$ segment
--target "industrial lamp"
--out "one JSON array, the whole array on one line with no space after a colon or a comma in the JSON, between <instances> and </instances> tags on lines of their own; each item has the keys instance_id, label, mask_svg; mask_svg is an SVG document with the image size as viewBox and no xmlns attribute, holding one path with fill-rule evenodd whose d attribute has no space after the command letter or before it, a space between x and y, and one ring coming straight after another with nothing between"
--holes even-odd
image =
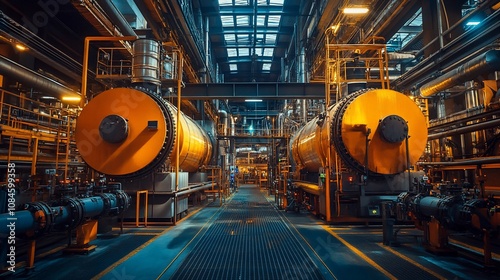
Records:
<instances>
[{"instance_id":1,"label":"industrial lamp","mask_svg":"<svg viewBox=\"0 0 500 280\"><path fill-rule=\"evenodd\" d=\"M342 10L344 14L366 14L369 10L368 8L364 7L345 7L347 8L343 8Z\"/></svg>"}]
</instances>

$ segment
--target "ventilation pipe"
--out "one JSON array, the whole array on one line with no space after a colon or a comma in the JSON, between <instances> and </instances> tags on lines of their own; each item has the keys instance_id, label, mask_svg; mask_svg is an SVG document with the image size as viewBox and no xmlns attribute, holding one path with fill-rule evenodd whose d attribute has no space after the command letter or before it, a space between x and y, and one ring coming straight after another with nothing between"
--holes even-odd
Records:
<instances>
[{"instance_id":1,"label":"ventilation pipe","mask_svg":"<svg viewBox=\"0 0 500 280\"><path fill-rule=\"evenodd\" d=\"M138 36L135 32L131 27L124 17L118 10L111 1L112 0L96 0L100 7L101 7L111 20L119 29L124 36Z\"/></svg>"},{"instance_id":2,"label":"ventilation pipe","mask_svg":"<svg viewBox=\"0 0 500 280\"><path fill-rule=\"evenodd\" d=\"M218 110L218 113L221 119L222 126L223 136L227 136L228 126L228 115L226 111L222 110Z\"/></svg>"},{"instance_id":3,"label":"ventilation pipe","mask_svg":"<svg viewBox=\"0 0 500 280\"><path fill-rule=\"evenodd\" d=\"M421 97L430 97L437 93L454 86L471 80L482 74L496 71L500 71L500 50L490 50L481 55L467 62L461 66L445 74L430 82L423 85L419 90Z\"/></svg>"},{"instance_id":4,"label":"ventilation pipe","mask_svg":"<svg viewBox=\"0 0 500 280\"><path fill-rule=\"evenodd\" d=\"M80 98L81 96L80 94L65 86L59 83L25 67L13 61L8 59L3 56L0 56L0 73L6 73L5 75L13 78L23 83L25 83L44 92L44 94L54 96L60 99L63 97Z\"/></svg>"},{"instance_id":5,"label":"ventilation pipe","mask_svg":"<svg viewBox=\"0 0 500 280\"><path fill-rule=\"evenodd\" d=\"M235 121L233 117L232 116L229 118L230 122L230 136L234 136L235 134Z\"/></svg>"}]
</instances>

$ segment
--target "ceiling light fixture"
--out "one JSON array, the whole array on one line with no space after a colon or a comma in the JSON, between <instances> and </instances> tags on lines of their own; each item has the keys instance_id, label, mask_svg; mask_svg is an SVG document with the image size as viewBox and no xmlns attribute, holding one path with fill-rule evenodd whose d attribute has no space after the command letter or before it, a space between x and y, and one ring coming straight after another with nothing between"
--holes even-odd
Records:
<instances>
[{"instance_id":1,"label":"ceiling light fixture","mask_svg":"<svg viewBox=\"0 0 500 280\"><path fill-rule=\"evenodd\" d=\"M262 99L245 99L245 102L262 102Z\"/></svg>"},{"instance_id":2,"label":"ceiling light fixture","mask_svg":"<svg viewBox=\"0 0 500 280\"><path fill-rule=\"evenodd\" d=\"M67 102L76 101L80 101L81 99L81 97L79 96L64 96L60 99L62 99L62 101L69 101Z\"/></svg>"},{"instance_id":3,"label":"ceiling light fixture","mask_svg":"<svg viewBox=\"0 0 500 280\"><path fill-rule=\"evenodd\" d=\"M17 49L21 51L26 51L28 48L25 46L19 43L16 43L15 45L16 49Z\"/></svg>"},{"instance_id":4,"label":"ceiling light fixture","mask_svg":"<svg viewBox=\"0 0 500 280\"><path fill-rule=\"evenodd\" d=\"M368 8L364 7L347 7L343 9L343 13L346 14L366 14L369 10Z\"/></svg>"},{"instance_id":5,"label":"ceiling light fixture","mask_svg":"<svg viewBox=\"0 0 500 280\"><path fill-rule=\"evenodd\" d=\"M475 26L479 24L481 22L477 21L470 21L465 24L468 26Z\"/></svg>"}]
</instances>

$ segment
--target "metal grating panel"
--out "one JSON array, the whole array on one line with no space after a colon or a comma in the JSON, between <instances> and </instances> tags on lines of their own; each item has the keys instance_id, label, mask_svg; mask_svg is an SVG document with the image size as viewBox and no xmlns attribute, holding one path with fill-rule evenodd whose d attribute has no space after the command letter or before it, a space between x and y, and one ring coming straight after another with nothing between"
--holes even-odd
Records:
<instances>
[{"instance_id":1,"label":"metal grating panel","mask_svg":"<svg viewBox=\"0 0 500 280\"><path fill-rule=\"evenodd\" d=\"M242 187L218 218L201 238L171 279L309 279L324 279L321 273L303 248L297 245L297 240L275 209L265 199L258 189L254 187Z\"/></svg>"}]
</instances>

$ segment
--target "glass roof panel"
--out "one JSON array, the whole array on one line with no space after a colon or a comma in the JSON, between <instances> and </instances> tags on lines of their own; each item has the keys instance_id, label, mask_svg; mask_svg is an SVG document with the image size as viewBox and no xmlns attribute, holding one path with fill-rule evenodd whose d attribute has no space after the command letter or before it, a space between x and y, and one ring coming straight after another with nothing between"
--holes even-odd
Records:
<instances>
[{"instance_id":1,"label":"glass roof panel","mask_svg":"<svg viewBox=\"0 0 500 280\"><path fill-rule=\"evenodd\" d=\"M240 15L236 16L236 24L241 27L242 26L249 26L249 16L247 15Z\"/></svg>"},{"instance_id":2,"label":"glass roof panel","mask_svg":"<svg viewBox=\"0 0 500 280\"><path fill-rule=\"evenodd\" d=\"M255 54L259 56L262 56L263 54L263 49L261 48L255 48Z\"/></svg>"},{"instance_id":3,"label":"glass roof panel","mask_svg":"<svg viewBox=\"0 0 500 280\"><path fill-rule=\"evenodd\" d=\"M266 16L264 15L258 15L257 18L257 26L265 26L265 24Z\"/></svg>"},{"instance_id":4,"label":"glass roof panel","mask_svg":"<svg viewBox=\"0 0 500 280\"><path fill-rule=\"evenodd\" d=\"M232 5L232 0L220 0L218 1L220 6L228 6Z\"/></svg>"},{"instance_id":5,"label":"glass roof panel","mask_svg":"<svg viewBox=\"0 0 500 280\"><path fill-rule=\"evenodd\" d=\"M274 49L272 48L266 48L264 49L264 53L263 55L268 57L273 55L273 53Z\"/></svg>"},{"instance_id":6,"label":"glass roof panel","mask_svg":"<svg viewBox=\"0 0 500 280\"><path fill-rule=\"evenodd\" d=\"M272 44L274 45L276 43L276 39L277 35L275 34L266 34L266 42L265 42L267 45Z\"/></svg>"},{"instance_id":7,"label":"glass roof panel","mask_svg":"<svg viewBox=\"0 0 500 280\"><path fill-rule=\"evenodd\" d=\"M240 56L249 56L249 49L247 48L239 48L238 51Z\"/></svg>"},{"instance_id":8,"label":"glass roof panel","mask_svg":"<svg viewBox=\"0 0 500 280\"><path fill-rule=\"evenodd\" d=\"M237 56L237 52L236 48L229 48L227 49L228 55L228 57L235 57Z\"/></svg>"},{"instance_id":9,"label":"glass roof panel","mask_svg":"<svg viewBox=\"0 0 500 280\"><path fill-rule=\"evenodd\" d=\"M271 27L278 27L279 25L279 24L281 17L280 15L269 15L268 20L268 26Z\"/></svg>"},{"instance_id":10,"label":"glass roof panel","mask_svg":"<svg viewBox=\"0 0 500 280\"><path fill-rule=\"evenodd\" d=\"M234 20L233 16L221 16L222 26L225 27L230 27L234 26Z\"/></svg>"},{"instance_id":11,"label":"glass roof panel","mask_svg":"<svg viewBox=\"0 0 500 280\"><path fill-rule=\"evenodd\" d=\"M400 29L399 31L394 34L392 38L389 39L387 44L389 51L398 51L403 48L416 36L422 31L422 14L420 8Z\"/></svg>"},{"instance_id":12,"label":"glass roof panel","mask_svg":"<svg viewBox=\"0 0 500 280\"><path fill-rule=\"evenodd\" d=\"M249 43L250 41L250 35L248 34L237 34L237 42L240 43Z\"/></svg>"},{"instance_id":13,"label":"glass roof panel","mask_svg":"<svg viewBox=\"0 0 500 280\"><path fill-rule=\"evenodd\" d=\"M218 0L220 6L225 12L221 17L225 47L227 52L227 58L234 63L229 63L230 71L233 72L238 71L238 64L243 63L248 63L248 56L253 64L255 58L253 55L258 56L261 61L264 59L263 70L270 71L274 52L279 34L278 30L282 16L274 12L270 15L261 12L257 15L249 12L248 8L256 9L255 5L260 6L268 6L274 11L279 11L284 4L284 0Z\"/></svg>"},{"instance_id":14,"label":"glass roof panel","mask_svg":"<svg viewBox=\"0 0 500 280\"><path fill-rule=\"evenodd\" d=\"M269 5L274 6L283 6L284 2L284 0L270 0L269 3Z\"/></svg>"},{"instance_id":15,"label":"glass roof panel","mask_svg":"<svg viewBox=\"0 0 500 280\"><path fill-rule=\"evenodd\" d=\"M235 0L234 5L237 6L245 6L249 5L249 0Z\"/></svg>"},{"instance_id":16,"label":"glass roof panel","mask_svg":"<svg viewBox=\"0 0 500 280\"><path fill-rule=\"evenodd\" d=\"M236 42L236 38L235 34L224 34L224 38L227 43L234 43Z\"/></svg>"}]
</instances>

